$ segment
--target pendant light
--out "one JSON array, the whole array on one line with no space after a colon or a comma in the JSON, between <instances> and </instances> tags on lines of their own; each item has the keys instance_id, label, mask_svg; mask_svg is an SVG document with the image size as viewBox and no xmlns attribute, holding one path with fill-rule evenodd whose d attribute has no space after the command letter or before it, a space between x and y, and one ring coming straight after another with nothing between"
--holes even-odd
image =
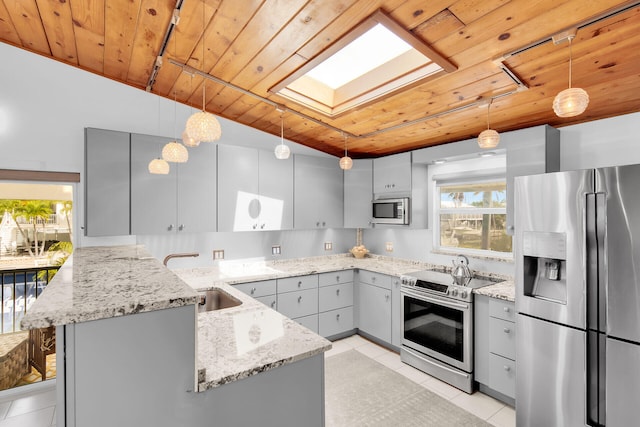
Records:
<instances>
[{"instance_id":1,"label":"pendant light","mask_svg":"<svg viewBox=\"0 0 640 427\"><path fill-rule=\"evenodd\" d=\"M347 151L347 139L346 135L343 134L344 138L345 148L345 155L340 159L339 164L340 168L344 170L350 170L352 167L353 163L352 159L348 156Z\"/></svg>"},{"instance_id":2,"label":"pendant light","mask_svg":"<svg viewBox=\"0 0 640 427\"><path fill-rule=\"evenodd\" d=\"M289 158L290 154L290 150L288 146L284 144L283 131L284 128L283 123L283 117L282 112L280 109L281 115L280 113L281 123L281 143L276 146L274 153L276 158L281 160L285 160Z\"/></svg>"},{"instance_id":3,"label":"pendant light","mask_svg":"<svg viewBox=\"0 0 640 427\"><path fill-rule=\"evenodd\" d=\"M162 152L162 157L165 161L169 162L180 163L184 163L188 161L188 152L185 146L176 140L172 140L163 147ZM177 103L176 96L176 92L174 89L174 138L176 133L176 120L177 122L176 113Z\"/></svg>"},{"instance_id":4,"label":"pendant light","mask_svg":"<svg viewBox=\"0 0 640 427\"><path fill-rule=\"evenodd\" d=\"M206 103L206 77L203 81L203 96L202 111L196 113L189 117L186 124L186 131L189 136L200 142L213 142L217 140L221 137L221 128L219 123L214 115L205 111ZM203 9L203 23L202 46L202 60L203 72L206 72L205 63L205 48L204 44L206 39L205 34L206 27L205 18L205 3L202 1Z\"/></svg>"},{"instance_id":5,"label":"pendant light","mask_svg":"<svg viewBox=\"0 0 640 427\"><path fill-rule=\"evenodd\" d=\"M494 148L498 145L500 141L500 137L497 131L490 129L490 109L493 99L492 97L489 101L487 108L487 129L481 132L478 138L478 144L480 148L487 149Z\"/></svg>"},{"instance_id":6,"label":"pendant light","mask_svg":"<svg viewBox=\"0 0 640 427\"><path fill-rule=\"evenodd\" d=\"M169 173L170 169L170 166L168 162L161 158L158 158L151 160L148 166L148 171L152 174L161 174L165 175Z\"/></svg>"},{"instance_id":7,"label":"pendant light","mask_svg":"<svg viewBox=\"0 0 640 427\"><path fill-rule=\"evenodd\" d=\"M553 109L557 116L562 117L573 117L582 114L587 108L589 101L589 97L585 89L572 87L571 76L572 78L572 40L575 36L575 33L567 35L567 38L569 42L569 88L558 93L555 98L553 104ZM554 39L555 44L561 42L563 39L557 41Z\"/></svg>"}]
</instances>

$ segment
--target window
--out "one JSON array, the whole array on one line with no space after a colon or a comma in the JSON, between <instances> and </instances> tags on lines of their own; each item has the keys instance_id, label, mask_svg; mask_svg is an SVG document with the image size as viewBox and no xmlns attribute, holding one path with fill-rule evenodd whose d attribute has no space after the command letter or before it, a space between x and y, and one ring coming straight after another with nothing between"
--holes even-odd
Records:
<instances>
[{"instance_id":1,"label":"window","mask_svg":"<svg viewBox=\"0 0 640 427\"><path fill-rule=\"evenodd\" d=\"M445 251L450 250L461 253L492 255L503 257L511 256L512 250L512 239L506 232L506 180L504 175L494 175L479 178L435 179L436 196L435 211L436 224L435 247Z\"/></svg>"}]
</instances>

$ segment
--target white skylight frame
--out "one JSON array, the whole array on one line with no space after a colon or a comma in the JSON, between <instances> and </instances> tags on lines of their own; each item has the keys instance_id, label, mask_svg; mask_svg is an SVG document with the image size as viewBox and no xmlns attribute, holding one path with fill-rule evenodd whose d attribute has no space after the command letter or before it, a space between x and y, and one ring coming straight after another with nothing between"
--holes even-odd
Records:
<instances>
[{"instance_id":1,"label":"white skylight frame","mask_svg":"<svg viewBox=\"0 0 640 427\"><path fill-rule=\"evenodd\" d=\"M300 69L272 88L271 92L331 117L336 117L349 111L423 82L440 74L457 70L455 66L381 11L377 11L331 46ZM342 77L341 67L351 69L354 65L338 65L331 69L329 64L338 56L346 55L349 60L358 54L348 51L355 45L357 49L365 49L358 46L364 34L378 34L387 35L400 51L386 55L389 60L373 62L375 64L364 71L355 72L356 78L348 77L334 80L335 75ZM383 42L375 41L375 56L380 56ZM318 75L318 70L326 67L330 70L327 78Z\"/></svg>"}]
</instances>

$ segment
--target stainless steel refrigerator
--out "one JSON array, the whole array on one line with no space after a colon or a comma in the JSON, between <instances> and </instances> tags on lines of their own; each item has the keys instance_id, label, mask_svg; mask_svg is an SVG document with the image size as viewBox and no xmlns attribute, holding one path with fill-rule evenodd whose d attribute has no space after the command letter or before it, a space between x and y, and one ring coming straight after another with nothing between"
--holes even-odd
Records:
<instances>
[{"instance_id":1,"label":"stainless steel refrigerator","mask_svg":"<svg viewBox=\"0 0 640 427\"><path fill-rule=\"evenodd\" d=\"M639 425L640 397L640 165L555 173L515 178L515 235L517 332L516 417L518 426L624 426Z\"/></svg>"}]
</instances>

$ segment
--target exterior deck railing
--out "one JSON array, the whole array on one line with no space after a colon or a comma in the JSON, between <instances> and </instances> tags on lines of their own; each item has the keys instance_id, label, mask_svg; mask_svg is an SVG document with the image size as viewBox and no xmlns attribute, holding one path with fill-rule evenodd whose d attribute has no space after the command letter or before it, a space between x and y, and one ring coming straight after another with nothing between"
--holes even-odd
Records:
<instances>
[{"instance_id":1,"label":"exterior deck railing","mask_svg":"<svg viewBox=\"0 0 640 427\"><path fill-rule=\"evenodd\" d=\"M59 268L59 266L47 266L45 267L22 268L16 269L0 269L1 291L2 304L0 307L0 333L8 333L20 330L20 322L33 302L37 299Z\"/></svg>"}]
</instances>

